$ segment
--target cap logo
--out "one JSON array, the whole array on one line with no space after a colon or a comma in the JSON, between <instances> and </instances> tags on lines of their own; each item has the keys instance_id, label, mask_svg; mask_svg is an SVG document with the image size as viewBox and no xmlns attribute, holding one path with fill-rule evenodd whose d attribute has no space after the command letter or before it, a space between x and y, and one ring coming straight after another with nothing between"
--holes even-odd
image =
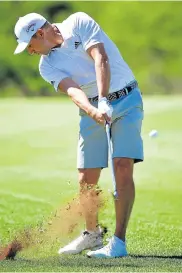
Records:
<instances>
[{"instance_id":1,"label":"cap logo","mask_svg":"<svg viewBox=\"0 0 182 273\"><path fill-rule=\"evenodd\" d=\"M34 31L34 27L36 24L34 23L28 26L27 30L25 31L28 33L31 30L31 31ZM33 28L32 28L33 27ZM32 29L31 28L32 28Z\"/></svg>"}]
</instances>

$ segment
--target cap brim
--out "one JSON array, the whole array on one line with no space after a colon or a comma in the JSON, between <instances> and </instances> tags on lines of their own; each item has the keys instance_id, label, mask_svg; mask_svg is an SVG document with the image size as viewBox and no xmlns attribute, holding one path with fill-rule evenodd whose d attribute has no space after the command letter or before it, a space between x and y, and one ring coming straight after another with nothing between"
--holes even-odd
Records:
<instances>
[{"instance_id":1,"label":"cap brim","mask_svg":"<svg viewBox=\"0 0 182 273\"><path fill-rule=\"evenodd\" d=\"M26 42L20 42L14 52L14 54L18 54L24 51L28 45L28 43Z\"/></svg>"}]
</instances>

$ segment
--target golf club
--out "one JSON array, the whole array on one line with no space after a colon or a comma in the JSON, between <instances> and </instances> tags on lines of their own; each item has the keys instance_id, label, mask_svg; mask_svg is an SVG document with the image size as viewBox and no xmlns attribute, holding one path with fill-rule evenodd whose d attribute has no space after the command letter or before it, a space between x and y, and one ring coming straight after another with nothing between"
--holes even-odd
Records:
<instances>
[{"instance_id":1,"label":"golf club","mask_svg":"<svg viewBox=\"0 0 182 273\"><path fill-rule=\"evenodd\" d=\"M111 169L112 180L113 186L113 196L116 200L118 196L116 186L116 181L114 171L114 166L112 156L112 148L111 133L111 127L109 123L106 123L106 130L108 145L109 157L109 161Z\"/></svg>"}]
</instances>

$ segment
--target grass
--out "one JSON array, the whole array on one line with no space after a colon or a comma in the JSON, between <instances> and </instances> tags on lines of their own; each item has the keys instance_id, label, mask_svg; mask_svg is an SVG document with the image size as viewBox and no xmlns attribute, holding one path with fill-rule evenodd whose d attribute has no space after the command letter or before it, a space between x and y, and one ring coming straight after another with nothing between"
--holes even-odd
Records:
<instances>
[{"instance_id":1,"label":"grass","mask_svg":"<svg viewBox=\"0 0 182 273\"><path fill-rule=\"evenodd\" d=\"M127 240L130 256L122 259L104 260L87 259L84 254L72 257L58 257L57 252L58 247L63 243L60 238L38 249L34 247L19 254L15 261L4 261L0 263L0 272L51 271L71 272L76 271L85 272L130 272L134 271L147 272L182 272L182 246L181 242L182 224L181 202L182 198L182 172L181 168L182 156L182 125L181 121L182 111L181 97L157 96L144 98L145 114L143 133L145 152L145 162L135 166L136 200L132 216L129 224ZM0 100L0 245L4 244L11 240L18 231L29 225L35 225L45 219L59 206L67 203L76 193L78 189L76 165L76 147L78 136L78 110L68 100L46 99L8 99ZM114 211L112 199L110 198L100 214L100 221L109 228L108 237L112 234L114 227ZM100 184L107 197L107 189L111 187L110 173L108 169L102 172ZM149 138L148 134L151 129L157 129L160 137L153 139ZM68 242L69 238L64 238L64 243Z\"/></svg>"}]
</instances>

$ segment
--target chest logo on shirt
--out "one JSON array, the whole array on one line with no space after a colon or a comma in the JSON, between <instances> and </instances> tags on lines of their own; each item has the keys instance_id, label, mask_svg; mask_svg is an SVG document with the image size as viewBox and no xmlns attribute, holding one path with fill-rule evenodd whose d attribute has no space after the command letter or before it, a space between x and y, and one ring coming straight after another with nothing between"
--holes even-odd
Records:
<instances>
[{"instance_id":1,"label":"chest logo on shirt","mask_svg":"<svg viewBox=\"0 0 182 273\"><path fill-rule=\"evenodd\" d=\"M75 49L79 48L77 47L82 43L80 42L75 42Z\"/></svg>"}]
</instances>

